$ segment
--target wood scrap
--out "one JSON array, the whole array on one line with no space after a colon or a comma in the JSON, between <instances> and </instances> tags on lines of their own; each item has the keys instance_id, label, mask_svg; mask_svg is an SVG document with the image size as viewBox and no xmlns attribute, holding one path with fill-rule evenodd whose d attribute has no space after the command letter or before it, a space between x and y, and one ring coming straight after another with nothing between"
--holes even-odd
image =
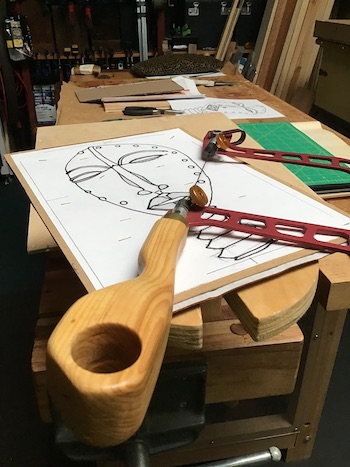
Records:
<instances>
[{"instance_id":1,"label":"wood scrap","mask_svg":"<svg viewBox=\"0 0 350 467\"><path fill-rule=\"evenodd\" d=\"M289 328L293 323L297 322L306 311L311 304L315 294L318 278L318 265L315 263L306 266L305 270L305 275L302 280L297 269L291 270L284 274L267 280L261 281L257 284L251 284L247 287L232 291L225 295L225 299L241 322L243 326L256 341L267 339L276 334L277 329L276 326L278 322L278 332ZM273 304L270 298L273 296ZM294 293L296 289L299 293Z\"/></svg>"},{"instance_id":2,"label":"wood scrap","mask_svg":"<svg viewBox=\"0 0 350 467\"><path fill-rule=\"evenodd\" d=\"M230 43L232 39L232 35L245 0L233 0L230 13L228 17L226 22L225 27L221 36L215 58L223 61L227 52Z\"/></svg>"},{"instance_id":3,"label":"wood scrap","mask_svg":"<svg viewBox=\"0 0 350 467\"><path fill-rule=\"evenodd\" d=\"M308 86L308 83L316 60L319 47L313 34L316 19L328 19L333 6L334 0L326 0L318 3L310 2L306 14L293 60L295 64L293 73L287 90L284 90L286 100L290 103L292 99L297 87L304 88Z\"/></svg>"},{"instance_id":4,"label":"wood scrap","mask_svg":"<svg viewBox=\"0 0 350 467\"><path fill-rule=\"evenodd\" d=\"M266 6L263 16L259 32L253 52L252 57L251 63L255 70L253 81L256 81L257 76L261 65L267 44L275 19L276 11L277 11L280 0L268 0Z\"/></svg>"},{"instance_id":5,"label":"wood scrap","mask_svg":"<svg viewBox=\"0 0 350 467\"><path fill-rule=\"evenodd\" d=\"M270 29L268 35L264 41L265 42L263 50L261 52L261 56L257 65L257 72L254 81L254 83L269 91L271 90L272 85L285 42L297 0L279 0L277 3L273 19L273 25Z\"/></svg>"},{"instance_id":6,"label":"wood scrap","mask_svg":"<svg viewBox=\"0 0 350 467\"><path fill-rule=\"evenodd\" d=\"M279 97L281 97L280 93L283 86L284 85L289 68L290 62L294 52L297 40L299 36L302 23L308 4L305 0L297 0L285 42L272 86L271 91Z\"/></svg>"},{"instance_id":7,"label":"wood scrap","mask_svg":"<svg viewBox=\"0 0 350 467\"><path fill-rule=\"evenodd\" d=\"M307 87L316 59L319 47L316 43L313 33L315 21L319 19L328 19L335 0L325 0L317 2L310 0L306 2L298 0L295 7L291 23L282 52L280 60L272 86L271 91L281 98L290 103L297 89Z\"/></svg>"}]
</instances>

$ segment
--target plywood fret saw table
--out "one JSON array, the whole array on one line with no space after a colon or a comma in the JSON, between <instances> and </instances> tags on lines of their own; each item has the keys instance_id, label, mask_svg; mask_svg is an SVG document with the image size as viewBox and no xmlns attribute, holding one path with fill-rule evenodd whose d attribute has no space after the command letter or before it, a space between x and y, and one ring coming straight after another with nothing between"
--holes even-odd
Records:
<instances>
[{"instance_id":1,"label":"plywood fret saw table","mask_svg":"<svg viewBox=\"0 0 350 467\"><path fill-rule=\"evenodd\" d=\"M350 305L350 257L337 252L319 261L242 288L226 295L224 300L218 299L203 303L200 307L173 318L165 362L203 360L207 364L206 401L206 423L197 440L187 446L152 455L152 466L177 466L249 454L275 445L285 451L286 461L308 458L311 454L347 311ZM45 366L46 342L58 319L75 300L86 291L60 252L55 251L53 239L32 209L29 226L28 251L50 250L32 359L32 366L42 418L47 422L51 421L46 393ZM37 149L100 139L118 137L119 121L96 123L108 119L122 118L121 109L107 115L99 104L79 104L73 92L73 85L88 86L134 81L128 71L115 73L105 72L112 77L103 81L89 76L74 76L70 84L64 84L58 108L57 126L37 129ZM234 86L202 89L208 97L243 98L258 99L286 115L282 120L294 122L313 121L310 117L234 73L233 66L228 62L223 70L227 75L222 79L235 82ZM265 319L273 314L286 319L283 331L266 339L264 333L272 323ZM268 170L287 183L302 186L285 168L273 163ZM337 207L350 213L350 200L346 194L328 200ZM203 133L221 125L220 116L207 115L208 128L203 128ZM143 133L151 131L154 119L146 118L139 122ZM173 117L159 117L167 128ZM99 461L99 467L118 465L112 462ZM304 315L297 324L293 324L293 317ZM246 329L258 340L251 339ZM339 135L348 144L347 139Z\"/></svg>"}]
</instances>

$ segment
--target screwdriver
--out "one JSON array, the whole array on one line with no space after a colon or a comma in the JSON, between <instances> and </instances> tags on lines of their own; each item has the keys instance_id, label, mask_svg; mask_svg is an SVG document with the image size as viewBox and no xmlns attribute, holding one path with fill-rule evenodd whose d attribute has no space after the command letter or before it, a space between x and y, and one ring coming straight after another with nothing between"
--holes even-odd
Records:
<instances>
[{"instance_id":1,"label":"screwdriver","mask_svg":"<svg viewBox=\"0 0 350 467\"><path fill-rule=\"evenodd\" d=\"M182 110L162 109L157 108L153 107L133 106L128 106L124 108L123 113L124 115L133 116L146 116L150 115L171 114L182 114L183 112Z\"/></svg>"},{"instance_id":2,"label":"screwdriver","mask_svg":"<svg viewBox=\"0 0 350 467\"><path fill-rule=\"evenodd\" d=\"M202 85L206 87L221 86L231 86L237 84L234 82L216 81L212 80L194 79L193 80L196 85Z\"/></svg>"}]
</instances>

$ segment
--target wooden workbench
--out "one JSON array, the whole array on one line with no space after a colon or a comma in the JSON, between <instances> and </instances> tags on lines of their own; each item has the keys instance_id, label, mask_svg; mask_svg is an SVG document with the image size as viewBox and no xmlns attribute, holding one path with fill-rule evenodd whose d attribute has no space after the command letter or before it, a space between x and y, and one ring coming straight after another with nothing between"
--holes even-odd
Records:
<instances>
[{"instance_id":1,"label":"wooden workbench","mask_svg":"<svg viewBox=\"0 0 350 467\"><path fill-rule=\"evenodd\" d=\"M286 459L290 461L306 458L311 454L346 314L350 304L350 259L344 254L334 254L323 259L317 264L312 264L230 293L228 298L231 308L249 313L258 307L267 307L277 311L290 308L294 300L307 312L301 321L273 339L257 343L250 339L226 305L209 307L204 311L203 348L194 352L169 350L167 359L187 359L195 356L206 360L208 364L208 376L206 401L209 409L214 407L215 417L209 417L206 426L196 441L188 446L153 456L152 466L173 466L219 459L253 452L274 445L286 450ZM98 122L109 119L122 117L121 111L106 114L100 104L91 104L82 112L74 94L74 86L88 86L124 82L134 78L124 70L102 80L85 76L73 77L71 83L63 86L58 108L58 125ZM70 293L66 300L71 302L84 292L69 278L60 290L59 286L62 276L53 276L43 290L45 301L38 327L39 335L35 342L32 365L41 404L46 404L45 394L45 343L49 333L57 321L57 316L65 310L57 310L53 317L48 315L50 296L68 289ZM310 117L238 75L234 75L232 64L226 64L223 71L227 74L224 80L235 81L235 85L223 88L202 88L208 97L249 98L258 99L286 115L281 120L294 122L313 121ZM347 196L343 195L329 201L350 213L350 203ZM301 292L299 287L306 282L309 286ZM312 286L314 281L318 282L316 294ZM47 415L47 407L42 407L42 413Z\"/></svg>"}]
</instances>

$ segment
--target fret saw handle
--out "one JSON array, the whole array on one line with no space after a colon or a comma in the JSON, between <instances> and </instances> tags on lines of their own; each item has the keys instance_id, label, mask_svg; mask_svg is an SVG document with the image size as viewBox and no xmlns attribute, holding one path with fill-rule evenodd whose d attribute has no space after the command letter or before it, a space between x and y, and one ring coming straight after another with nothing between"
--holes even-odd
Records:
<instances>
[{"instance_id":1,"label":"fret saw handle","mask_svg":"<svg viewBox=\"0 0 350 467\"><path fill-rule=\"evenodd\" d=\"M87 294L72 305L57 326L48 342L47 363L48 392L54 408L60 418L82 442L96 446L112 446L122 443L135 433L141 424L148 407L158 376L166 347L172 314L176 262L186 240L188 228L184 217L171 213L156 222L142 248L139 259L143 271L137 278Z\"/></svg>"}]
</instances>

